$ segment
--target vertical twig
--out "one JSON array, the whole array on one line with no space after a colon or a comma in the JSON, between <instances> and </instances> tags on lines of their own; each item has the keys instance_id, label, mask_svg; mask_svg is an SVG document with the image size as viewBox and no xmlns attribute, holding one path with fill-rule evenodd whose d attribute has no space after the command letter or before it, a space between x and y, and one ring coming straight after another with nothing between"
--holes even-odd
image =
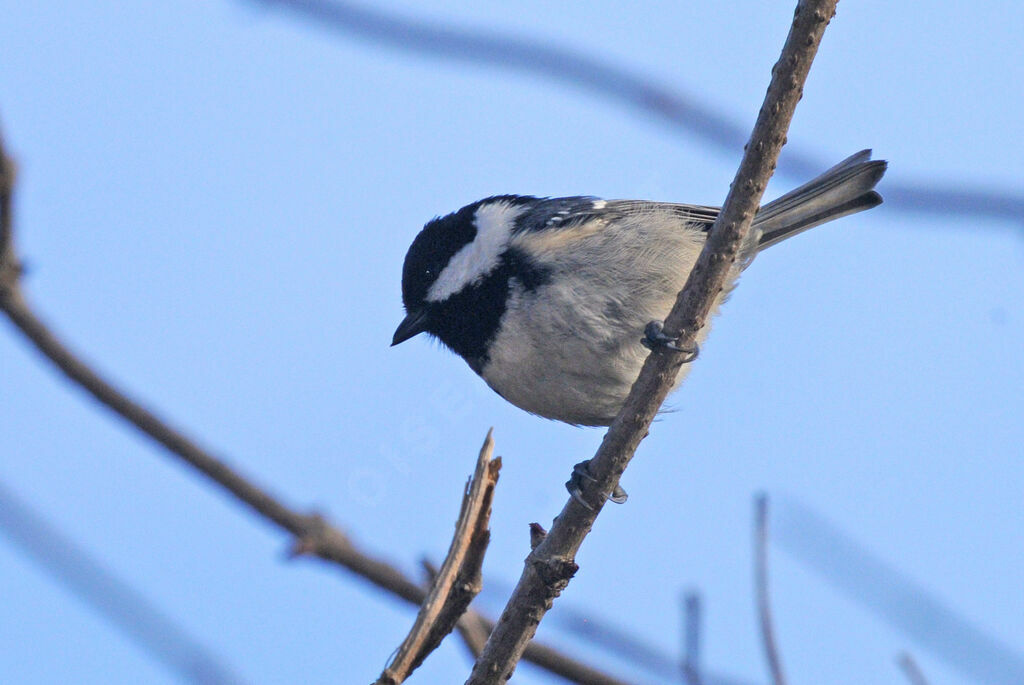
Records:
<instances>
[{"instance_id":1,"label":"vertical twig","mask_svg":"<svg viewBox=\"0 0 1024 685\"><path fill-rule=\"evenodd\" d=\"M13 160L8 156L5 146L2 128L0 130L0 298L9 297L15 293L21 269L16 256L13 243L13 201L16 171L16 166Z\"/></svg>"},{"instance_id":2,"label":"vertical twig","mask_svg":"<svg viewBox=\"0 0 1024 685\"><path fill-rule=\"evenodd\" d=\"M755 568L755 585L761 638L773 685L785 685L786 681L783 671L774 630L770 597L768 571L768 497L762 494L756 497L755 506L754 558Z\"/></svg>"},{"instance_id":3,"label":"vertical twig","mask_svg":"<svg viewBox=\"0 0 1024 685\"><path fill-rule=\"evenodd\" d=\"M702 618L702 611L701 598L698 592L690 591L685 594L683 599L684 619L684 649L683 670L684 682L688 685L702 685L700 661L700 637Z\"/></svg>"},{"instance_id":4,"label":"vertical twig","mask_svg":"<svg viewBox=\"0 0 1024 685\"><path fill-rule=\"evenodd\" d=\"M897 663L909 681L910 685L929 685L928 681L919 667L916 661L909 652L901 652L897 658Z\"/></svg>"},{"instance_id":5,"label":"vertical twig","mask_svg":"<svg viewBox=\"0 0 1024 685\"><path fill-rule=\"evenodd\" d=\"M471 685L488 685L509 679L540 621L577 570L575 555L644 436L675 381L684 359L670 350L656 349L649 355L638 378L588 468L592 478L581 495L590 505L570 498L543 541L528 556L522 576L467 682ZM791 28L739 168L729 192L700 255L664 324L664 333L684 349L690 350L729 278L769 178L773 172L804 83L823 33L834 13L837 0L800 0Z\"/></svg>"},{"instance_id":6,"label":"vertical twig","mask_svg":"<svg viewBox=\"0 0 1024 685\"><path fill-rule=\"evenodd\" d=\"M412 628L395 655L378 680L376 685L400 685L441 642L454 627L482 586L481 569L490 534L488 526L495 487L501 464L500 457L492 460L493 448L492 428L488 432L479 454L475 470L464 493L460 514L448 553L425 598Z\"/></svg>"}]
</instances>

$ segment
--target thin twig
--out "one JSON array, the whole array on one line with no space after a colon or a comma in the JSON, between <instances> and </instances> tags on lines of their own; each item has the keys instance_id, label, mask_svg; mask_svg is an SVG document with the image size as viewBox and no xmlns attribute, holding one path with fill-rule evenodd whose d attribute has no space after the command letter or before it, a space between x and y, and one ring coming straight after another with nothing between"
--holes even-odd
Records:
<instances>
[{"instance_id":1,"label":"thin twig","mask_svg":"<svg viewBox=\"0 0 1024 685\"><path fill-rule=\"evenodd\" d=\"M303 514L289 507L279 499L212 455L183 433L176 430L104 379L57 338L29 306L21 290L19 260L14 248L12 200L15 164L7 155L1 131L0 134L0 249L0 309L40 352L72 381L131 425L164 447L170 455L184 462L228 492L259 515L294 536L292 555L310 555L345 568L379 588L417 606L423 602L427 592L395 567L358 549L346 534L318 514ZM537 644L530 646L524 658L542 668L571 681L607 685L623 685L619 681L550 647Z\"/></svg>"},{"instance_id":2,"label":"thin twig","mask_svg":"<svg viewBox=\"0 0 1024 685\"><path fill-rule=\"evenodd\" d=\"M761 494L755 500L754 548L755 587L761 637L766 659L771 677L774 685L785 685L786 681L782 667L777 641L775 636L770 597L768 573L768 544L769 540L768 523L768 496Z\"/></svg>"},{"instance_id":3,"label":"thin twig","mask_svg":"<svg viewBox=\"0 0 1024 685\"><path fill-rule=\"evenodd\" d=\"M702 685L700 659L700 638L702 615L700 595L693 590L685 594L683 599L684 611L684 651L683 668L684 682L688 685Z\"/></svg>"},{"instance_id":4,"label":"thin twig","mask_svg":"<svg viewBox=\"0 0 1024 685\"><path fill-rule=\"evenodd\" d=\"M523 574L468 681L469 685L487 685L508 680L545 613L576 571L575 555L651 423L673 385L683 361L678 353L657 348L649 356L623 407L612 424L588 469L593 478L584 485L582 497L592 504L588 506L571 497L541 543L528 555ZM767 183L773 171L817 47L834 11L837 0L801 0L780 58L774 68L771 83L735 179L703 249L663 328L669 338L679 336L679 348L692 348L731 272Z\"/></svg>"},{"instance_id":5,"label":"thin twig","mask_svg":"<svg viewBox=\"0 0 1024 685\"><path fill-rule=\"evenodd\" d=\"M209 685L225 685L244 682L243 678L226 665L217 655L178 625L146 597L114 574L66 535L57 530L4 485L0 483L0 530L19 548L105 618L147 653L187 682Z\"/></svg>"},{"instance_id":6,"label":"thin twig","mask_svg":"<svg viewBox=\"0 0 1024 685\"><path fill-rule=\"evenodd\" d=\"M398 685L406 680L409 676L452 630L482 587L481 569L490 534L488 526L495 487L501 465L500 457L492 461L493 449L493 429L488 432L478 458L475 471L464 494L460 513L451 545L440 570L436 575L411 630L378 680L377 685Z\"/></svg>"},{"instance_id":7,"label":"thin twig","mask_svg":"<svg viewBox=\"0 0 1024 685\"><path fill-rule=\"evenodd\" d=\"M16 174L16 166L12 158L8 156L4 143L3 133L0 129L0 297L4 296L12 287L16 286L21 273L20 265L16 257L13 239L13 203Z\"/></svg>"},{"instance_id":8,"label":"thin twig","mask_svg":"<svg viewBox=\"0 0 1024 685\"><path fill-rule=\"evenodd\" d=\"M913 656L908 652L901 652L897 658L897 663L909 681L910 685L929 685L929 683L923 672L922 672Z\"/></svg>"}]
</instances>

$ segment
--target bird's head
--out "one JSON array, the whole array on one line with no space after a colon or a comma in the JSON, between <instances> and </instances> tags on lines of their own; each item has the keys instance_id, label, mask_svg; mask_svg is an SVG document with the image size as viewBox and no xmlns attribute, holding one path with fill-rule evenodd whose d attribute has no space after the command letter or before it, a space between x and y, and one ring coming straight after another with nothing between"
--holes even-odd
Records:
<instances>
[{"instance_id":1,"label":"bird's head","mask_svg":"<svg viewBox=\"0 0 1024 685\"><path fill-rule=\"evenodd\" d=\"M392 345L396 345L424 332L434 336L468 361L475 370L484 362L488 342L495 334L506 307L509 282L522 260L510 243L517 228L517 220L537 199L523 196L497 196L470 204L455 212L428 222L414 240L405 258L402 279L402 295L406 316L394 333Z\"/></svg>"}]
</instances>

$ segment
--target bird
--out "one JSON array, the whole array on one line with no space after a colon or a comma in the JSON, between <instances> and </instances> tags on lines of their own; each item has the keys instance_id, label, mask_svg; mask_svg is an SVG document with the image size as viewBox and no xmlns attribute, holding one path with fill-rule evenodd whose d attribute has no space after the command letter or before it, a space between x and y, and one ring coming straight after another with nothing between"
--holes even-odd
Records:
<instances>
[{"instance_id":1,"label":"bird","mask_svg":"<svg viewBox=\"0 0 1024 685\"><path fill-rule=\"evenodd\" d=\"M406 315L393 334L392 347L425 332L463 358L488 386L515 406L533 414L579 426L608 426L619 412L652 346L679 348L662 333L660 323L672 307L698 257L720 207L639 200L606 200L588 196L550 197L494 195L427 222L407 250L400 285ZM872 160L870 149L854 154L812 180L758 209L753 220L751 238L739 256L730 283L716 299L714 312L726 298L739 275L756 253L813 227L880 205L882 198L874 189L887 169L886 161ZM708 336L709 324L697 333L698 346ZM684 364L673 389L681 383L689 366ZM686 351L689 359L696 357L697 347Z\"/></svg>"}]
</instances>

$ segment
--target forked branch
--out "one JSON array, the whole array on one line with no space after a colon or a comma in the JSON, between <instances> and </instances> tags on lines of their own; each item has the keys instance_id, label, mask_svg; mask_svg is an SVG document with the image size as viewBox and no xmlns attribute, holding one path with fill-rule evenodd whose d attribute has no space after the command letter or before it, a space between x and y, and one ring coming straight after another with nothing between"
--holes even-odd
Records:
<instances>
[{"instance_id":1,"label":"forked branch","mask_svg":"<svg viewBox=\"0 0 1024 685\"><path fill-rule=\"evenodd\" d=\"M475 471L464 494L461 510L451 545L440 570L434 576L427 596L422 605L412 628L390 663L377 681L377 685L399 685L408 677L454 628L482 587L481 569L490 534L488 526L495 487L501 464L500 457L492 461L493 447L492 431L489 431L479 455Z\"/></svg>"}]
</instances>

